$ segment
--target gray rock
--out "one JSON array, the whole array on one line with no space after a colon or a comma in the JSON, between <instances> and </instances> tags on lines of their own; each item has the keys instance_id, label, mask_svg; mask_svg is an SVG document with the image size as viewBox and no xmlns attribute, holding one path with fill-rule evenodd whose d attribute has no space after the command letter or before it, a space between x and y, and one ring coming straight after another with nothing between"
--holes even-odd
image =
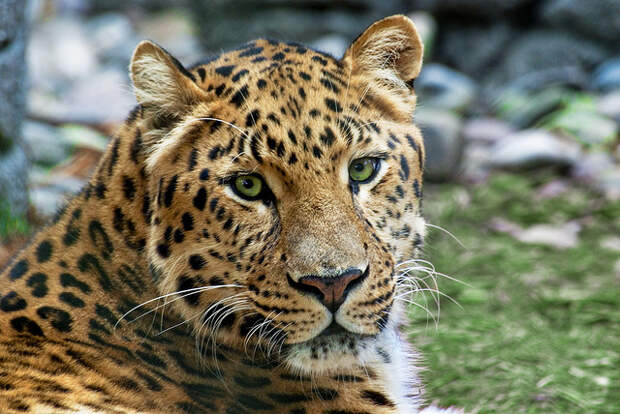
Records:
<instances>
[{"instance_id":1,"label":"gray rock","mask_svg":"<svg viewBox=\"0 0 620 414\"><path fill-rule=\"evenodd\" d=\"M0 154L0 200L8 201L14 215L21 215L26 212L28 205L28 195L27 186L28 168L29 164L23 148L19 145L13 145L9 151Z\"/></svg>"},{"instance_id":2,"label":"gray rock","mask_svg":"<svg viewBox=\"0 0 620 414\"><path fill-rule=\"evenodd\" d=\"M127 74L124 70L109 68L91 74L88 78L74 83L63 98L63 104L66 105L67 116L71 115L84 119L88 119L95 123L99 123L123 120L131 109L137 104L129 86L130 82Z\"/></svg>"},{"instance_id":3,"label":"gray rock","mask_svg":"<svg viewBox=\"0 0 620 414\"><path fill-rule=\"evenodd\" d=\"M505 52L507 45L515 39L517 35L514 30L506 23L501 21L486 24L468 25L449 23L441 24L441 39L436 48L436 55L441 61L479 80L491 71L497 64Z\"/></svg>"},{"instance_id":4,"label":"gray rock","mask_svg":"<svg viewBox=\"0 0 620 414\"><path fill-rule=\"evenodd\" d=\"M474 82L466 76L439 64L430 63L425 65L415 82L415 89L419 97L419 101L425 106L435 108L460 111L465 110L472 102L475 96L476 90Z\"/></svg>"},{"instance_id":5,"label":"gray rock","mask_svg":"<svg viewBox=\"0 0 620 414\"><path fill-rule=\"evenodd\" d=\"M620 3L616 0L550 0L544 3L541 14L543 21L547 22L553 26L563 28L570 31L580 32L586 35L595 37L612 42L617 42L620 37Z\"/></svg>"},{"instance_id":6,"label":"gray rock","mask_svg":"<svg viewBox=\"0 0 620 414\"><path fill-rule=\"evenodd\" d=\"M615 200L620 200L620 168L615 168L617 169L607 171L601 174L596 181L596 185L599 190L603 192L608 199Z\"/></svg>"},{"instance_id":7,"label":"gray rock","mask_svg":"<svg viewBox=\"0 0 620 414\"><path fill-rule=\"evenodd\" d=\"M596 89L603 91L608 91L616 89L620 89L620 57L617 57L606 61L597 68L593 75L592 86Z\"/></svg>"},{"instance_id":8,"label":"gray rock","mask_svg":"<svg viewBox=\"0 0 620 414\"><path fill-rule=\"evenodd\" d=\"M465 122L463 129L463 135L466 142L469 143L492 144L515 132L514 128L508 123L495 118L474 118Z\"/></svg>"},{"instance_id":9,"label":"gray rock","mask_svg":"<svg viewBox=\"0 0 620 414\"><path fill-rule=\"evenodd\" d=\"M544 130L524 130L511 135L496 143L492 148L490 163L492 167L519 170L548 166L567 167L574 165L580 156L580 150L578 145L572 142L565 141Z\"/></svg>"},{"instance_id":10,"label":"gray rock","mask_svg":"<svg viewBox=\"0 0 620 414\"><path fill-rule=\"evenodd\" d=\"M578 36L574 34L549 30L532 30L517 38L506 52L506 56L499 67L496 82L501 83L512 82L526 76L531 76L532 72L544 71L556 68L578 68L589 71L608 57L610 53L606 48L597 43ZM549 78L548 82L554 80Z\"/></svg>"},{"instance_id":11,"label":"gray rock","mask_svg":"<svg viewBox=\"0 0 620 414\"><path fill-rule=\"evenodd\" d=\"M597 110L601 113L615 120L620 125L620 90L615 90L599 98L597 102Z\"/></svg>"},{"instance_id":12,"label":"gray rock","mask_svg":"<svg viewBox=\"0 0 620 414\"><path fill-rule=\"evenodd\" d=\"M96 54L97 49L90 39L87 26L75 19L64 17L50 20L36 26L32 32L31 39L28 49L28 58L32 87L54 93L59 91L65 86L78 80L88 78L95 70L98 65L98 60Z\"/></svg>"},{"instance_id":13,"label":"gray rock","mask_svg":"<svg viewBox=\"0 0 620 414\"><path fill-rule=\"evenodd\" d=\"M337 58L341 58L349 45L348 40L344 36L332 34L321 37L313 42L311 46L316 49L329 54Z\"/></svg>"},{"instance_id":14,"label":"gray rock","mask_svg":"<svg viewBox=\"0 0 620 414\"><path fill-rule=\"evenodd\" d=\"M96 16L88 21L88 31L93 42L97 49L97 54L102 61L126 66L134 48L141 40L135 32L131 22L125 15L118 13L106 13Z\"/></svg>"},{"instance_id":15,"label":"gray rock","mask_svg":"<svg viewBox=\"0 0 620 414\"><path fill-rule=\"evenodd\" d=\"M0 199L8 200L14 213L19 215L24 213L27 207L28 194L25 180L27 165L27 160L21 145L21 123L23 119L25 110L25 54L26 32L25 9L22 0L5 0L0 8Z\"/></svg>"},{"instance_id":16,"label":"gray rock","mask_svg":"<svg viewBox=\"0 0 620 414\"><path fill-rule=\"evenodd\" d=\"M400 0L355 0L344 2L334 2L330 0L301 0L294 2L284 2L280 0L200 0L189 3L195 21L200 32L199 38L205 50L216 51L230 48L259 37L296 41L308 44L327 34L340 34L350 41L363 31L365 27L380 18L402 9Z\"/></svg>"},{"instance_id":17,"label":"gray rock","mask_svg":"<svg viewBox=\"0 0 620 414\"><path fill-rule=\"evenodd\" d=\"M30 160L35 163L52 166L58 164L67 158L70 152L70 146L67 142L63 140L63 135L57 128L41 123L29 121L24 124L23 133L23 137L26 148L27 147Z\"/></svg>"},{"instance_id":18,"label":"gray rock","mask_svg":"<svg viewBox=\"0 0 620 414\"><path fill-rule=\"evenodd\" d=\"M616 165L612 156L608 152L597 151L599 152L587 153L585 154L577 160L571 171L571 176L584 182L591 183L596 181L604 174L616 168Z\"/></svg>"},{"instance_id":19,"label":"gray rock","mask_svg":"<svg viewBox=\"0 0 620 414\"><path fill-rule=\"evenodd\" d=\"M494 105L500 117L509 122L518 129L530 127L543 117L562 107L563 103L569 92L562 88L553 87L537 92L531 93L516 89L510 89L503 92L494 103Z\"/></svg>"},{"instance_id":20,"label":"gray rock","mask_svg":"<svg viewBox=\"0 0 620 414\"><path fill-rule=\"evenodd\" d=\"M608 144L615 140L618 134L619 130L618 126L615 121L599 114L591 108L574 108L576 109L562 111L553 117L549 124L553 128L564 132L572 136L578 141L587 146L599 146Z\"/></svg>"},{"instance_id":21,"label":"gray rock","mask_svg":"<svg viewBox=\"0 0 620 414\"><path fill-rule=\"evenodd\" d=\"M461 127L461 122L458 116L448 111L438 109L424 108L418 108L414 116L414 121L420 128L423 135L426 151L426 155L425 178L431 181L445 181L454 177L459 170L463 151L464 142L460 133Z\"/></svg>"},{"instance_id":22,"label":"gray rock","mask_svg":"<svg viewBox=\"0 0 620 414\"><path fill-rule=\"evenodd\" d=\"M430 11L439 14L445 14L472 17L472 16L486 18L496 17L506 13L528 3L528 0L414 0L410 2L412 7Z\"/></svg>"}]
</instances>

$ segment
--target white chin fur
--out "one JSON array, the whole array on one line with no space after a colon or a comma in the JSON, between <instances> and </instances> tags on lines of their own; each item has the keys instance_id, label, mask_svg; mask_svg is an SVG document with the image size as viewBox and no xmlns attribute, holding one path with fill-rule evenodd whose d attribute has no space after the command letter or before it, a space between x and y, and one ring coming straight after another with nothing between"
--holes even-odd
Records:
<instances>
[{"instance_id":1,"label":"white chin fur","mask_svg":"<svg viewBox=\"0 0 620 414\"><path fill-rule=\"evenodd\" d=\"M381 382L385 384L385 390L403 413L417 413L422 403L422 389L418 376L419 369L415 365L417 355L401 337L397 328L402 311L400 304L394 304L388 325L381 333L372 337L363 337L356 334L344 333L323 337L316 337L303 343L295 344L290 347L286 357L286 363L293 373L301 376L344 375L357 372L361 369L370 369L377 374Z\"/></svg>"}]
</instances>

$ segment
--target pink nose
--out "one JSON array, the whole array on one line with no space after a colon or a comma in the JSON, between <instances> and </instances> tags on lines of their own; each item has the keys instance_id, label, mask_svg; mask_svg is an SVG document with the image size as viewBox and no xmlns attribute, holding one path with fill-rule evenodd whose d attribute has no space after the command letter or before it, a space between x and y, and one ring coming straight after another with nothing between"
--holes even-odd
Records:
<instances>
[{"instance_id":1,"label":"pink nose","mask_svg":"<svg viewBox=\"0 0 620 414\"><path fill-rule=\"evenodd\" d=\"M329 309L335 313L340 306L344 303L347 295L351 289L362 281L364 275L362 271L356 268L350 268L341 274L333 277L324 277L311 275L302 277L298 282L289 281L294 288L302 291L316 294L319 300Z\"/></svg>"}]
</instances>

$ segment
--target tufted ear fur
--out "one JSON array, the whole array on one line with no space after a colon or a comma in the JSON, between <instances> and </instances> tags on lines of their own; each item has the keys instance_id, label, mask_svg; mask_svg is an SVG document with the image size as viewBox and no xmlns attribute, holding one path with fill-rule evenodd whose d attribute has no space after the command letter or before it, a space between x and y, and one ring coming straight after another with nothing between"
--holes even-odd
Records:
<instances>
[{"instance_id":1,"label":"tufted ear fur","mask_svg":"<svg viewBox=\"0 0 620 414\"><path fill-rule=\"evenodd\" d=\"M205 99L206 95L204 91L196 85L194 76L183 67L181 63L161 47L150 41L142 41L134 51L130 66L130 72L134 87L134 92L139 103L145 108L156 111L157 115L164 116L176 117L185 112L190 105Z\"/></svg>"},{"instance_id":2,"label":"tufted ear fur","mask_svg":"<svg viewBox=\"0 0 620 414\"><path fill-rule=\"evenodd\" d=\"M366 75L378 82L381 87L396 92L408 91L407 84L419 75L422 63L423 44L412 21L404 15L394 15L375 22L360 35L347 50L343 59L351 63L353 75Z\"/></svg>"}]
</instances>

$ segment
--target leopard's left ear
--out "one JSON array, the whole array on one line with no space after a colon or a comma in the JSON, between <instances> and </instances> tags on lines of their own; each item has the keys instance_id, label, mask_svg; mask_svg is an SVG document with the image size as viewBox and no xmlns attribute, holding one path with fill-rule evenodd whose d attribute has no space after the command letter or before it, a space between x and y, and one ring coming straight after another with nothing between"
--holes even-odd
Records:
<instances>
[{"instance_id":1,"label":"leopard's left ear","mask_svg":"<svg viewBox=\"0 0 620 414\"><path fill-rule=\"evenodd\" d=\"M206 98L206 94L195 82L194 76L182 66L180 62L165 50L151 41L143 41L138 45L133 54L130 66L130 74L133 82L136 98L143 108L154 111L159 115L176 117L188 110L191 105Z\"/></svg>"},{"instance_id":2,"label":"leopard's left ear","mask_svg":"<svg viewBox=\"0 0 620 414\"><path fill-rule=\"evenodd\" d=\"M404 15L395 15L383 19L374 23L359 36L346 51L343 60L351 65L353 75L360 74L366 75L377 82L382 86L390 89L404 92L408 90L407 85L418 76L422 65L423 49L423 44L412 21Z\"/></svg>"}]
</instances>

